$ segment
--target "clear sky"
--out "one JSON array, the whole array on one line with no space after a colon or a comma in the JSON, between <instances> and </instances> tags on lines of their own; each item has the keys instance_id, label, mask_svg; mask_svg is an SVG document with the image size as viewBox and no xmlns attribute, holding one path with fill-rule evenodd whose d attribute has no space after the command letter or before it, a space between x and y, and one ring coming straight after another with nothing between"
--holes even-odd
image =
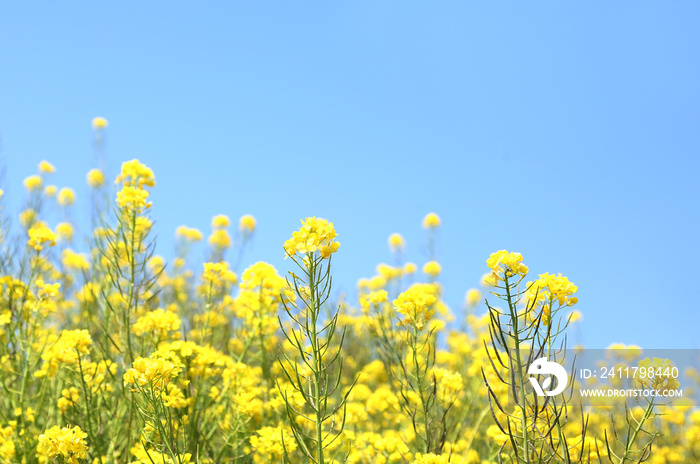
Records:
<instances>
[{"instance_id":1,"label":"clear sky","mask_svg":"<svg viewBox=\"0 0 700 464\"><path fill-rule=\"evenodd\" d=\"M426 2L408 1L304 2L28 2L4 2L0 11L0 149L6 210L17 216L24 194L21 182L45 158L58 167L51 182L74 187L79 195L76 210L88 210L85 173L95 165L89 121L97 115L109 119L105 146L113 177L122 162L136 157L155 170L157 184L152 195L160 255L172 256L174 229L182 223L208 233L211 216L224 212L235 220L247 212L258 218L258 230L244 263L266 260L283 272L292 268L281 247L304 216L318 215L334 222L342 245L334 261L336 289L353 294L357 278L373 276L376 263L392 261L386 242L390 232L401 232L407 240L407 258L421 265L426 261L425 235L419 223L432 210L443 219L437 242L446 302L457 311L468 288L477 286L489 254L502 248L523 253L532 273L561 272L578 285L583 322L571 340L598 349L617 341L652 348L700 348L697 266L700 217L700 3L684 1L644 2Z\"/></svg>"}]
</instances>

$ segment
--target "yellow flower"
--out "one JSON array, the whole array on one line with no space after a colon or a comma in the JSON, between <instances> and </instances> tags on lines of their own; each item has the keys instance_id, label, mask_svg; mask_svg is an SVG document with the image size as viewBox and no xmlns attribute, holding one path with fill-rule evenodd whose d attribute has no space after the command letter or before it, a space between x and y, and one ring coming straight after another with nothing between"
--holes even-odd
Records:
<instances>
[{"instance_id":1,"label":"yellow flower","mask_svg":"<svg viewBox=\"0 0 700 464\"><path fill-rule=\"evenodd\" d=\"M90 188L97 188L101 187L104 183L105 179L103 172L97 168L95 168L90 170L87 174L87 182Z\"/></svg>"},{"instance_id":2,"label":"yellow flower","mask_svg":"<svg viewBox=\"0 0 700 464\"><path fill-rule=\"evenodd\" d=\"M376 291L373 291L368 294L364 295L360 297L360 304L363 309L368 309L373 306L377 307L384 303L388 301L388 293L384 290L380 290Z\"/></svg>"},{"instance_id":3,"label":"yellow flower","mask_svg":"<svg viewBox=\"0 0 700 464\"><path fill-rule=\"evenodd\" d=\"M230 248L231 244L231 238L227 230L223 229L215 229L209 238L209 242L211 246L221 249L225 249Z\"/></svg>"},{"instance_id":4,"label":"yellow flower","mask_svg":"<svg viewBox=\"0 0 700 464\"><path fill-rule=\"evenodd\" d=\"M43 180L40 176L36 175L31 175L24 179L23 183L26 189L30 192L40 190L43 184Z\"/></svg>"},{"instance_id":5,"label":"yellow flower","mask_svg":"<svg viewBox=\"0 0 700 464\"><path fill-rule=\"evenodd\" d=\"M134 333L139 336L148 333L156 332L161 338L166 338L169 331L175 331L179 330L181 324L181 320L175 313L161 309L156 309L158 310L148 312L143 316L139 318L133 326Z\"/></svg>"},{"instance_id":6,"label":"yellow flower","mask_svg":"<svg viewBox=\"0 0 700 464\"><path fill-rule=\"evenodd\" d=\"M501 279L501 273L508 277L511 277L517 274L524 276L528 273L528 267L522 264L523 256L519 253L513 252L509 252L506 250L499 250L498 252L492 253L487 261L488 267L492 269L490 279L496 283Z\"/></svg>"},{"instance_id":7,"label":"yellow flower","mask_svg":"<svg viewBox=\"0 0 700 464\"><path fill-rule=\"evenodd\" d=\"M408 262L403 266L403 271L404 273L409 275L414 273L417 271L417 267L414 263L410 262Z\"/></svg>"},{"instance_id":8,"label":"yellow flower","mask_svg":"<svg viewBox=\"0 0 700 464\"><path fill-rule=\"evenodd\" d=\"M426 263L423 267L423 272L427 275L432 276L430 277L435 277L440 274L441 270L441 268L440 264L435 261L431 261Z\"/></svg>"},{"instance_id":9,"label":"yellow flower","mask_svg":"<svg viewBox=\"0 0 700 464\"><path fill-rule=\"evenodd\" d=\"M70 249L65 249L62 253L62 262L65 267L69 269L79 270L84 271L88 270L90 266L89 262L84 254L76 253Z\"/></svg>"},{"instance_id":10,"label":"yellow flower","mask_svg":"<svg viewBox=\"0 0 700 464\"><path fill-rule=\"evenodd\" d=\"M302 221L302 227L297 231L293 232L292 238L286 241L284 245L285 250L288 256L293 256L298 253L303 254L312 253L319 251L325 259L338 250L340 243L334 241L336 234L333 224L327 220L314 217L308 217Z\"/></svg>"},{"instance_id":11,"label":"yellow flower","mask_svg":"<svg viewBox=\"0 0 700 464\"><path fill-rule=\"evenodd\" d=\"M405 245L405 241L403 237L398 233L394 233L389 236L388 240L390 251L399 251L404 249Z\"/></svg>"},{"instance_id":12,"label":"yellow flower","mask_svg":"<svg viewBox=\"0 0 700 464\"><path fill-rule=\"evenodd\" d=\"M125 386L130 384L142 386L151 385L156 389L161 390L169 383L171 379L178 375L180 369L171 361L162 357L151 357L147 358L139 358L133 362L133 367L124 374L124 382Z\"/></svg>"},{"instance_id":13,"label":"yellow flower","mask_svg":"<svg viewBox=\"0 0 700 464\"><path fill-rule=\"evenodd\" d=\"M42 368L33 375L36 377L41 378L46 376L51 377L55 376L61 366L75 366L80 359L86 360L82 355L88 355L92 340L88 330L63 330L59 338L44 351L41 357L43 361ZM44 284L42 281L39 293L40 298L46 302L50 302L58 296L60 284Z\"/></svg>"},{"instance_id":14,"label":"yellow flower","mask_svg":"<svg viewBox=\"0 0 700 464\"><path fill-rule=\"evenodd\" d=\"M108 125L108 121L103 117L94 117L92 121L92 125L93 129L97 130L101 130L105 129Z\"/></svg>"},{"instance_id":15,"label":"yellow flower","mask_svg":"<svg viewBox=\"0 0 700 464\"><path fill-rule=\"evenodd\" d=\"M36 211L32 209L26 209L20 213L19 217L19 221L22 227L26 228L30 225L36 221L37 217Z\"/></svg>"},{"instance_id":16,"label":"yellow flower","mask_svg":"<svg viewBox=\"0 0 700 464\"><path fill-rule=\"evenodd\" d=\"M256 219L252 215L246 214L241 217L239 221L239 229L242 233L247 234L254 233L256 226Z\"/></svg>"},{"instance_id":17,"label":"yellow flower","mask_svg":"<svg viewBox=\"0 0 700 464\"><path fill-rule=\"evenodd\" d=\"M140 214L142 210L150 207L151 203L147 201L149 193L144 187L153 187L155 184L155 178L151 169L141 163L136 158L122 164L121 171L116 180L116 183L121 183L122 187L121 191L117 192L117 204L122 208Z\"/></svg>"},{"instance_id":18,"label":"yellow flower","mask_svg":"<svg viewBox=\"0 0 700 464\"><path fill-rule=\"evenodd\" d=\"M382 277L387 280L391 280L400 277L403 270L402 268L396 268L384 263L379 263L376 268L378 274Z\"/></svg>"},{"instance_id":19,"label":"yellow flower","mask_svg":"<svg viewBox=\"0 0 700 464\"><path fill-rule=\"evenodd\" d=\"M556 300L559 305L572 306L578 302L578 298L570 296L577 292L578 288L564 276L560 274L554 275L548 273L540 274L537 281L527 283L528 289L526 293L526 297L528 301L537 300L538 304L552 303Z\"/></svg>"},{"instance_id":20,"label":"yellow flower","mask_svg":"<svg viewBox=\"0 0 700 464\"><path fill-rule=\"evenodd\" d=\"M435 213L431 212L432 213L427 214L423 220L423 228L428 229L433 229L438 227L442 224L441 223L439 216Z\"/></svg>"},{"instance_id":21,"label":"yellow flower","mask_svg":"<svg viewBox=\"0 0 700 464\"><path fill-rule=\"evenodd\" d=\"M639 380L643 387L655 390L658 392L663 392L669 390L676 390L680 388L680 384L678 380L678 369L674 367L669 359L656 358L650 359L648 357L638 362L639 369L637 373Z\"/></svg>"},{"instance_id":22,"label":"yellow flower","mask_svg":"<svg viewBox=\"0 0 700 464\"><path fill-rule=\"evenodd\" d=\"M58 400L57 404L62 413L64 413L71 407L77 405L80 399L79 390L75 387L70 387L70 389L63 389L61 393L62 397Z\"/></svg>"},{"instance_id":23,"label":"yellow flower","mask_svg":"<svg viewBox=\"0 0 700 464\"><path fill-rule=\"evenodd\" d=\"M64 187L59 191L57 199L59 205L64 206L68 206L73 204L75 200L75 194L74 190L68 187Z\"/></svg>"},{"instance_id":24,"label":"yellow flower","mask_svg":"<svg viewBox=\"0 0 700 464\"><path fill-rule=\"evenodd\" d=\"M436 455L432 453L425 454L417 453L416 458L413 462L413 464L449 464L449 460L447 456L442 456Z\"/></svg>"},{"instance_id":25,"label":"yellow flower","mask_svg":"<svg viewBox=\"0 0 700 464\"><path fill-rule=\"evenodd\" d=\"M323 258L328 258L333 252L337 251L338 248L340 244L336 242L331 245L323 245L320 250L320 253Z\"/></svg>"},{"instance_id":26,"label":"yellow flower","mask_svg":"<svg viewBox=\"0 0 700 464\"><path fill-rule=\"evenodd\" d=\"M59 240L66 241L71 241L74 233L74 228L70 223L62 222L56 225L56 233Z\"/></svg>"},{"instance_id":27,"label":"yellow flower","mask_svg":"<svg viewBox=\"0 0 700 464\"><path fill-rule=\"evenodd\" d=\"M143 209L147 209L151 207L152 203L147 201L149 194L146 190L130 186L124 186L121 191L117 192L117 204L122 208L135 211L139 214Z\"/></svg>"},{"instance_id":28,"label":"yellow flower","mask_svg":"<svg viewBox=\"0 0 700 464\"><path fill-rule=\"evenodd\" d=\"M58 189L56 185L47 185L44 189L44 194L48 197L54 197L57 193Z\"/></svg>"},{"instance_id":29,"label":"yellow flower","mask_svg":"<svg viewBox=\"0 0 700 464\"><path fill-rule=\"evenodd\" d=\"M43 245L47 243L53 247L56 243L56 234L49 229L43 222L37 222L28 231L29 238L28 245L32 247L37 251L41 251L43 249Z\"/></svg>"},{"instance_id":30,"label":"yellow flower","mask_svg":"<svg viewBox=\"0 0 700 464\"><path fill-rule=\"evenodd\" d=\"M432 317L434 313L433 305L436 301L436 297L429 291L428 287L433 287L429 284L414 284L407 290L399 295L393 302L394 307L398 313L404 316L404 319L399 321L397 325L409 325L414 326L420 331Z\"/></svg>"},{"instance_id":31,"label":"yellow flower","mask_svg":"<svg viewBox=\"0 0 700 464\"><path fill-rule=\"evenodd\" d=\"M250 437L250 443L254 450L255 448L254 463L261 463L282 462L285 452L285 448L289 454L297 449L297 445L292 434L288 431L279 427L271 427L267 426L260 429L255 434Z\"/></svg>"},{"instance_id":32,"label":"yellow flower","mask_svg":"<svg viewBox=\"0 0 700 464\"><path fill-rule=\"evenodd\" d=\"M229 264L224 261L223 262L213 263L209 262L204 264L204 270L201 277L202 281L205 285L224 286L231 284L235 284L237 281L237 277L235 273L229 269Z\"/></svg>"},{"instance_id":33,"label":"yellow flower","mask_svg":"<svg viewBox=\"0 0 700 464\"><path fill-rule=\"evenodd\" d=\"M40 162L38 166L39 170L42 174L47 174L54 173L55 171L55 167L50 163L44 160Z\"/></svg>"},{"instance_id":34,"label":"yellow flower","mask_svg":"<svg viewBox=\"0 0 700 464\"><path fill-rule=\"evenodd\" d=\"M230 226L230 220L228 216L221 214L218 215L213 217L211 225L213 229L222 229Z\"/></svg>"},{"instance_id":35,"label":"yellow flower","mask_svg":"<svg viewBox=\"0 0 700 464\"><path fill-rule=\"evenodd\" d=\"M62 457L62 462L69 464L78 464L80 460L86 459L88 447L85 441L87 434L82 431L78 425L72 428L64 427L54 426L49 429L39 436L37 448L38 454L45 457L54 462L56 458Z\"/></svg>"},{"instance_id":36,"label":"yellow flower","mask_svg":"<svg viewBox=\"0 0 700 464\"><path fill-rule=\"evenodd\" d=\"M155 184L155 178L152 170L140 162L137 158L122 164L121 171L116 180L116 183L121 183L125 186L135 186L140 189L144 189L144 186L153 187Z\"/></svg>"},{"instance_id":37,"label":"yellow flower","mask_svg":"<svg viewBox=\"0 0 700 464\"><path fill-rule=\"evenodd\" d=\"M203 237L202 232L195 228L191 228L183 225L184 226L179 226L176 230L176 237L185 239L192 242L196 242L201 241Z\"/></svg>"},{"instance_id":38,"label":"yellow flower","mask_svg":"<svg viewBox=\"0 0 700 464\"><path fill-rule=\"evenodd\" d=\"M481 292L477 289L473 288L467 291L465 299L467 305L470 306L474 306L478 304L481 300L482 294L481 296Z\"/></svg>"},{"instance_id":39,"label":"yellow flower","mask_svg":"<svg viewBox=\"0 0 700 464\"><path fill-rule=\"evenodd\" d=\"M583 319L583 316L581 312L577 310L573 310L568 316L568 318L569 322L574 323Z\"/></svg>"}]
</instances>

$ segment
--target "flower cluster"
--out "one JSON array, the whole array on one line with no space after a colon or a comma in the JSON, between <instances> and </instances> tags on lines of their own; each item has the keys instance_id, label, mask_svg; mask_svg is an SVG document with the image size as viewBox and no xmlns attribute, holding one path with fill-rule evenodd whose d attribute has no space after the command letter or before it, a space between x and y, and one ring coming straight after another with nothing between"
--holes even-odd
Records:
<instances>
[{"instance_id":1,"label":"flower cluster","mask_svg":"<svg viewBox=\"0 0 700 464\"><path fill-rule=\"evenodd\" d=\"M237 277L235 273L229 269L229 263L225 262L211 263L212 262L204 263L204 270L202 274L202 281L204 285L218 287L227 287L237 282Z\"/></svg>"},{"instance_id":2,"label":"flower cluster","mask_svg":"<svg viewBox=\"0 0 700 464\"><path fill-rule=\"evenodd\" d=\"M522 254L515 252L509 252L506 250L499 250L498 252L492 253L487 261L487 266L491 269L491 273L489 277L489 283L495 285L504 277L512 277L516 275L525 276L529 269L522 262L523 258Z\"/></svg>"},{"instance_id":3,"label":"flower cluster","mask_svg":"<svg viewBox=\"0 0 700 464\"><path fill-rule=\"evenodd\" d=\"M88 186L95 189L100 187L104 184L105 180L104 174L101 170L97 168L93 168L86 175Z\"/></svg>"},{"instance_id":4,"label":"flower cluster","mask_svg":"<svg viewBox=\"0 0 700 464\"><path fill-rule=\"evenodd\" d=\"M232 243L231 237L226 228L230 226L230 219L225 215L221 214L216 216L212 219L212 233L209 239L209 244L216 249L223 250L230 248Z\"/></svg>"},{"instance_id":5,"label":"flower cluster","mask_svg":"<svg viewBox=\"0 0 700 464\"><path fill-rule=\"evenodd\" d=\"M93 342L89 331L84 329L77 330L64 330L60 335L41 356L43 363L41 369L34 374L37 377L52 377L56 375L60 367L73 367L77 365L80 359L88 355L91 346Z\"/></svg>"},{"instance_id":6,"label":"flower cluster","mask_svg":"<svg viewBox=\"0 0 700 464\"><path fill-rule=\"evenodd\" d=\"M573 306L578 302L578 298L571 296L578 291L578 287L568 280L568 278L560 274L556 275L545 273L540 275L537 281L527 283L528 289L526 295L528 301L536 300L541 305L550 304L556 302L561 306Z\"/></svg>"},{"instance_id":7,"label":"flower cluster","mask_svg":"<svg viewBox=\"0 0 700 464\"><path fill-rule=\"evenodd\" d=\"M638 368L639 380L643 387L651 389L660 392L664 392L668 390L677 390L680 386L677 376L674 372L674 367L669 359L664 359L655 357L652 359L648 358L638 361Z\"/></svg>"},{"instance_id":8,"label":"flower cluster","mask_svg":"<svg viewBox=\"0 0 700 464\"><path fill-rule=\"evenodd\" d=\"M86 460L88 447L85 439L87 435L78 425L72 428L64 427L54 426L42 433L39 437L37 449L38 454L52 460L61 457L66 464L79 464L79 460Z\"/></svg>"},{"instance_id":9,"label":"flower cluster","mask_svg":"<svg viewBox=\"0 0 700 464\"><path fill-rule=\"evenodd\" d=\"M256 221L255 217L249 214L241 216L239 220L239 230L244 234L248 235L254 232L256 227Z\"/></svg>"},{"instance_id":10,"label":"flower cluster","mask_svg":"<svg viewBox=\"0 0 700 464\"><path fill-rule=\"evenodd\" d=\"M124 375L124 385L134 384L141 387L150 386L155 390L162 390L167 386L171 379L175 377L179 374L180 368L165 357L157 356L146 358L139 358L134 361L133 366Z\"/></svg>"},{"instance_id":11,"label":"flower cluster","mask_svg":"<svg viewBox=\"0 0 700 464\"><path fill-rule=\"evenodd\" d=\"M151 204L148 200L149 194L145 187L153 187L155 184L155 178L151 169L135 159L122 164L121 172L116 179L116 183L121 184L122 188L117 194L116 201L120 208L127 210L136 214L140 214L142 210L150 208Z\"/></svg>"},{"instance_id":12,"label":"flower cluster","mask_svg":"<svg viewBox=\"0 0 700 464\"><path fill-rule=\"evenodd\" d=\"M181 320L175 313L161 309L157 309L157 310L149 312L139 318L138 319L133 328L136 335L142 335L148 333L155 333L162 339L166 338L169 332L171 331L175 332L179 330L181 324Z\"/></svg>"},{"instance_id":13,"label":"flower cluster","mask_svg":"<svg viewBox=\"0 0 700 464\"><path fill-rule=\"evenodd\" d=\"M327 258L339 249L340 243L335 241L336 233L332 223L324 219L313 217L307 217L302 223L301 228L297 231L293 232L292 237L284 243L284 248L288 256L294 256L300 254L314 253L318 250L323 258Z\"/></svg>"},{"instance_id":14,"label":"flower cluster","mask_svg":"<svg viewBox=\"0 0 700 464\"><path fill-rule=\"evenodd\" d=\"M28 231L29 238L28 245L38 251L42 251L45 245L52 246L56 245L56 234L42 222L35 222Z\"/></svg>"},{"instance_id":15,"label":"flower cluster","mask_svg":"<svg viewBox=\"0 0 700 464\"><path fill-rule=\"evenodd\" d=\"M195 228L191 228L183 225L184 226L179 226L176 230L176 236L191 242L198 242L202 240L203 236L201 231Z\"/></svg>"},{"instance_id":16,"label":"flower cluster","mask_svg":"<svg viewBox=\"0 0 700 464\"><path fill-rule=\"evenodd\" d=\"M441 225L441 221L439 217L436 213L430 212L432 213L427 214L424 219L423 222L423 228L428 229L434 229L440 226Z\"/></svg>"},{"instance_id":17,"label":"flower cluster","mask_svg":"<svg viewBox=\"0 0 700 464\"><path fill-rule=\"evenodd\" d=\"M394 233L389 236L388 241L389 247L391 251L395 252L403 250L405 246L405 240L401 234L397 233Z\"/></svg>"},{"instance_id":18,"label":"flower cluster","mask_svg":"<svg viewBox=\"0 0 700 464\"><path fill-rule=\"evenodd\" d=\"M398 313L404 317L396 324L415 327L418 330L422 330L427 322L431 319L435 311L433 307L437 300L434 294L430 291L433 286L422 284L415 284L407 290L399 295L393 302L394 307Z\"/></svg>"}]
</instances>

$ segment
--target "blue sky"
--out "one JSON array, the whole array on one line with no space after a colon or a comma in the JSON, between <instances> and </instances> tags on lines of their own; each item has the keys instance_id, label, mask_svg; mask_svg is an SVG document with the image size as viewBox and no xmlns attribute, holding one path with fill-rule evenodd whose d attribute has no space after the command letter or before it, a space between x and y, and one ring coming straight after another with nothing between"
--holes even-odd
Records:
<instances>
[{"instance_id":1,"label":"blue sky","mask_svg":"<svg viewBox=\"0 0 700 464\"><path fill-rule=\"evenodd\" d=\"M122 162L136 157L154 169L157 185L152 194L161 255L171 256L174 229L181 223L207 231L213 214L254 214L259 227L245 262L268 261L284 272L292 263L283 260L282 244L305 216L318 215L334 222L342 245L334 264L336 289L353 293L357 278L372 276L376 263L392 261L385 241L391 232L401 232L408 241L407 258L421 265L427 259L421 219L432 210L442 217L437 246L447 304L459 309L466 290L477 285L489 253L504 248L522 253L533 274L561 272L578 285L583 321L571 340L599 349L613 342L634 343L651 348L698 348L697 280L700 173L700 5L694 2L588 2L579 4L547 2L336 2L309 4L296 2L150 2L113 3L6 2L0 15L0 149L6 209L16 216L23 198L21 182L43 158L58 166L52 182L74 187L79 195L76 210L87 210L86 172L95 165L89 120L98 115L109 119L105 148L113 176Z\"/></svg>"}]
</instances>

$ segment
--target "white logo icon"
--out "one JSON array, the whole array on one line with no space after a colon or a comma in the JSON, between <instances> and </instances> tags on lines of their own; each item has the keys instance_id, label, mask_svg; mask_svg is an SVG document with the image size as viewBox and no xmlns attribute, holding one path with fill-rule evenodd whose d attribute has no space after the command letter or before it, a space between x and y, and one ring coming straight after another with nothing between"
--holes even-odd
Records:
<instances>
[{"instance_id":1,"label":"white logo icon","mask_svg":"<svg viewBox=\"0 0 700 464\"><path fill-rule=\"evenodd\" d=\"M565 369L559 364L555 362L549 362L546 357L542 357L535 360L528 369L528 374L533 375L549 375L540 386L535 377L530 377L529 380L538 396L553 396L562 393L565 389L568 383L568 375ZM551 387L552 379L551 375L555 377L557 381L555 390L547 390Z\"/></svg>"}]
</instances>

